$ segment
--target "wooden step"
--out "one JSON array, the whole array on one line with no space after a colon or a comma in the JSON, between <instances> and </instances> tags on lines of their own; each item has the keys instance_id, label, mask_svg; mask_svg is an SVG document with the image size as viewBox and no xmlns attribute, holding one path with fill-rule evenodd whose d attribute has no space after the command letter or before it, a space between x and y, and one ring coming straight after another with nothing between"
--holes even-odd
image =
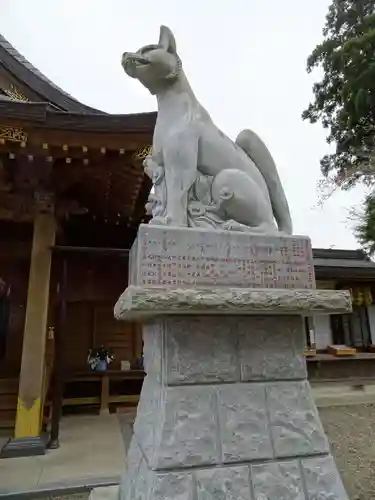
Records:
<instances>
[{"instance_id":1,"label":"wooden step","mask_svg":"<svg viewBox=\"0 0 375 500\"><path fill-rule=\"evenodd\" d=\"M9 410L16 409L17 407L17 394L13 394L7 395L0 395L0 411L5 410Z\"/></svg>"},{"instance_id":2,"label":"wooden step","mask_svg":"<svg viewBox=\"0 0 375 500\"><path fill-rule=\"evenodd\" d=\"M14 428L15 424L16 416L16 411L15 409L13 410L1 410L0 413L0 429L10 429Z\"/></svg>"},{"instance_id":3,"label":"wooden step","mask_svg":"<svg viewBox=\"0 0 375 500\"><path fill-rule=\"evenodd\" d=\"M5 394L17 394L18 392L19 381L18 379L10 378L0 378L0 395Z\"/></svg>"},{"instance_id":4,"label":"wooden step","mask_svg":"<svg viewBox=\"0 0 375 500\"><path fill-rule=\"evenodd\" d=\"M14 378L0 378L0 429L10 429L14 428L16 416L17 401L18 393L19 380Z\"/></svg>"}]
</instances>

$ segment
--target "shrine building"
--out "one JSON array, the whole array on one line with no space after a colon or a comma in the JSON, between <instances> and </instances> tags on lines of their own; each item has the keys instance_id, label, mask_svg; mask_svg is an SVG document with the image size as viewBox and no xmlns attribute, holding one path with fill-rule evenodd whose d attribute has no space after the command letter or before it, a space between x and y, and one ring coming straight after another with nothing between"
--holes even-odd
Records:
<instances>
[{"instance_id":1,"label":"shrine building","mask_svg":"<svg viewBox=\"0 0 375 500\"><path fill-rule=\"evenodd\" d=\"M72 402L83 384L85 396L77 397L83 405L96 404L102 394L96 394L97 378L87 382L87 356L91 347L104 345L114 353L115 360L111 366L114 386L122 384L121 360L130 360L133 365L142 352L140 331L137 325L116 322L113 317L113 304L127 285L127 255L140 223L145 217L144 208L151 186L143 172L142 161L151 144L156 113L112 115L82 104L58 87L32 65L6 40L0 36L0 333L0 426L14 429L13 439L9 444L7 454L12 456L40 452L43 427L52 420L51 406ZM112 387L107 387L107 405L116 401L123 403L132 402L135 396L111 394ZM137 380L127 385L131 392L139 393L143 372L122 373ZM55 399L61 383L71 385L60 398Z\"/></svg>"}]
</instances>

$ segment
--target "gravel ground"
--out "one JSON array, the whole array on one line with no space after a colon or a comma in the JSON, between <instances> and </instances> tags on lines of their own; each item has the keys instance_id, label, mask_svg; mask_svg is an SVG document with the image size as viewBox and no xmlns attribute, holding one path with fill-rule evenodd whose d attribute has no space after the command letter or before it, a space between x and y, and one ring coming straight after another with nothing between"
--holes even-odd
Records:
<instances>
[{"instance_id":1,"label":"gravel ground","mask_svg":"<svg viewBox=\"0 0 375 500\"><path fill-rule=\"evenodd\" d=\"M321 408L320 415L332 447L332 451L351 500L373 500L375 496L375 405L351 405L344 406Z\"/></svg>"},{"instance_id":2,"label":"gravel ground","mask_svg":"<svg viewBox=\"0 0 375 500\"><path fill-rule=\"evenodd\" d=\"M349 406L341 406L321 408L320 413L323 424L329 438L336 461L351 500L374 500L375 496L375 405L351 405ZM51 497L43 500L88 500L89 492L71 495Z\"/></svg>"}]
</instances>

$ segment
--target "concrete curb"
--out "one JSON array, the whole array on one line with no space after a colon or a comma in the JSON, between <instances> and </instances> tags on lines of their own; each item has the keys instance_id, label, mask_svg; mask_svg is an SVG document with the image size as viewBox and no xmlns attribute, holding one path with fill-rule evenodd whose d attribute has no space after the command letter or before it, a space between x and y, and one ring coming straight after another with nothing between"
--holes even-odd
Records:
<instances>
[{"instance_id":1,"label":"concrete curb","mask_svg":"<svg viewBox=\"0 0 375 500\"><path fill-rule=\"evenodd\" d=\"M336 384L332 383L327 383L325 384L312 384L312 391L316 406L319 408L335 406L343 406L367 404L375 404L375 384L370 384L350 385L347 383Z\"/></svg>"},{"instance_id":2,"label":"concrete curb","mask_svg":"<svg viewBox=\"0 0 375 500\"><path fill-rule=\"evenodd\" d=\"M88 477L80 478L73 481L64 481L44 484L28 490L12 490L14 491L0 489L0 500L7 499L13 500L15 499L26 500L38 497L45 497L54 495L58 495L78 493L96 488L120 485L120 476L114 476L112 477L101 477L103 478Z\"/></svg>"}]
</instances>

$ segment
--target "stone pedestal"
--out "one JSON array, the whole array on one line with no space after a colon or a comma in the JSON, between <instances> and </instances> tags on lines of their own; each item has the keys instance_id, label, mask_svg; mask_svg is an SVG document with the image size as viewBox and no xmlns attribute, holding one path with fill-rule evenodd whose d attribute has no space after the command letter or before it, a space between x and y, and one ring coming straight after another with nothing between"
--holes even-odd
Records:
<instances>
[{"instance_id":1,"label":"stone pedestal","mask_svg":"<svg viewBox=\"0 0 375 500\"><path fill-rule=\"evenodd\" d=\"M303 315L351 311L349 293L314 289L311 249L307 238L269 238L230 233L205 233L187 229L176 238L176 230L155 227L148 229L142 228L132 256L132 283L116 304L115 315L120 319L147 318L143 328L145 369L147 374L142 391L125 473L120 489L120 500L146 499L151 500L348 500L347 496L329 450L329 446L312 397L302 353L305 346ZM225 286L225 278L232 286Z\"/></svg>"},{"instance_id":2,"label":"stone pedestal","mask_svg":"<svg viewBox=\"0 0 375 500\"><path fill-rule=\"evenodd\" d=\"M306 367L302 353L304 346L303 322L299 315L284 316L176 316L152 321L144 327L144 349L146 376L134 428L134 435L128 455L128 470L122 485L121 499L203 499L306 500L318 499L343 500L347 498L329 450L328 444L306 378Z\"/></svg>"}]
</instances>

